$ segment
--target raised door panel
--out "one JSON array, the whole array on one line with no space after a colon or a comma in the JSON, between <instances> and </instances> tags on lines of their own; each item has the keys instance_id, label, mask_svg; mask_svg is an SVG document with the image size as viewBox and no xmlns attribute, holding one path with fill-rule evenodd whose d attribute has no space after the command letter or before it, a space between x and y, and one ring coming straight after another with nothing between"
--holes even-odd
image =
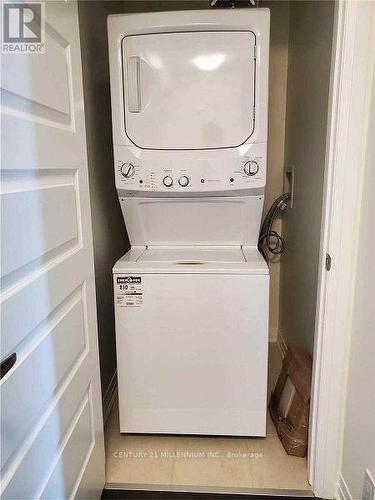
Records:
<instances>
[{"instance_id":1,"label":"raised door panel","mask_svg":"<svg viewBox=\"0 0 375 500\"><path fill-rule=\"evenodd\" d=\"M50 319L49 324L34 341L29 343L23 353L18 357L17 368L3 383L1 393L4 401L12 401L12 404L3 407L1 414L1 425L3 436L1 460L2 469L13 454L17 453L17 445L21 445L52 396L70 373L82 360L87 354L88 346L85 329L82 298L82 290L78 290ZM13 394L22 394L22 398L13 398Z\"/></svg>"},{"instance_id":2,"label":"raised door panel","mask_svg":"<svg viewBox=\"0 0 375 500\"><path fill-rule=\"evenodd\" d=\"M1 198L2 215L1 236L2 263L1 274L1 360L15 352L17 362L1 380L2 407L1 448L1 493L4 498L69 498L75 496L99 498L104 484L104 450L98 351L91 223L88 189L88 179L77 5L74 1L45 3L45 54L13 54L2 58L2 74L7 76L2 80L2 175Z\"/></svg>"},{"instance_id":3,"label":"raised door panel","mask_svg":"<svg viewBox=\"0 0 375 500\"><path fill-rule=\"evenodd\" d=\"M92 388L82 375L82 371L78 371L73 368L72 372L63 385L56 393L56 397L47 407L43 418L39 420L35 435L33 439L25 441L16 470L3 489L2 497L8 499L40 498L47 485L51 483L52 476L56 476L56 471L60 470L61 483L50 498L66 498L73 497L76 492L80 483L80 477L85 469L85 465L92 459L92 454L95 449L96 436L93 432L95 428L94 415L94 405ZM88 405L92 411L90 420L85 419L84 433L85 437L84 441L79 440L81 451L85 455L81 463L81 470L74 469L77 479L76 484L72 484L71 478L65 483L63 479L65 478L64 468L58 465L65 453L65 449L72 439L72 435L83 412ZM66 462L67 473L70 477L72 470ZM66 485L70 485L70 495L68 491ZM85 498L95 498L94 494ZM86 437L90 435L90 443Z\"/></svg>"},{"instance_id":4,"label":"raised door panel","mask_svg":"<svg viewBox=\"0 0 375 500\"><path fill-rule=\"evenodd\" d=\"M38 183L36 178L32 189L25 180L16 191L17 180L13 179L14 189L10 192L3 192L2 201L2 216L3 220L2 235L6 242L1 256L2 276L8 283L16 279L13 273L27 272L23 266L34 267L67 249L79 245L76 193L74 175L69 178L63 174L56 177L55 184L48 183L49 179L44 179L47 186L34 186ZM17 226L17 231L13 230Z\"/></svg>"}]
</instances>

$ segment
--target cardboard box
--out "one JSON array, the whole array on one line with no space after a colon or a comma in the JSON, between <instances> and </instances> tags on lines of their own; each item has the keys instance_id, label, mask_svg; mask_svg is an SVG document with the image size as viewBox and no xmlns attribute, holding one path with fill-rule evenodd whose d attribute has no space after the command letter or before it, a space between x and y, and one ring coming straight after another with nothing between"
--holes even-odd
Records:
<instances>
[{"instance_id":1,"label":"cardboard box","mask_svg":"<svg viewBox=\"0 0 375 500\"><path fill-rule=\"evenodd\" d=\"M278 435L287 453L291 455L302 457L306 456L308 441L308 431L311 389L312 367L312 359L307 351L295 345L290 345L283 361L283 365L274 390L272 393L269 407L271 416L275 425Z\"/></svg>"}]
</instances>

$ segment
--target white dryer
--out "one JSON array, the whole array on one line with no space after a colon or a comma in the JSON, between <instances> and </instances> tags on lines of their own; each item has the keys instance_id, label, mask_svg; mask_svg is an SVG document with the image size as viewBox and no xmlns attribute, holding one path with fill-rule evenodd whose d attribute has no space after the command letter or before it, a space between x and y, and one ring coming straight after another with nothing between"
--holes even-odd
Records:
<instances>
[{"instance_id":1,"label":"white dryer","mask_svg":"<svg viewBox=\"0 0 375 500\"><path fill-rule=\"evenodd\" d=\"M114 283L119 392L120 432L265 436L266 410L269 278L267 265L256 248L262 211L266 174L269 27L268 9L233 9L171 12L109 16L108 23L116 186L132 249L114 265Z\"/></svg>"}]
</instances>

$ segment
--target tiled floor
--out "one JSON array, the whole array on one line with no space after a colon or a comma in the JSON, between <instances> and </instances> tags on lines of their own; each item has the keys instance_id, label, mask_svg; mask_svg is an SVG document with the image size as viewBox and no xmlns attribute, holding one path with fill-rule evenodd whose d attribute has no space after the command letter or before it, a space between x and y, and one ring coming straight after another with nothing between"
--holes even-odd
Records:
<instances>
[{"instance_id":1,"label":"tiled floor","mask_svg":"<svg viewBox=\"0 0 375 500\"><path fill-rule=\"evenodd\" d=\"M306 459L288 456L281 445L271 419L268 414L266 438L233 438L173 436L137 436L121 435L118 430L118 407L116 403L106 425L106 477L107 487L118 488L134 487L141 485L146 488L168 486L174 489L180 485L198 489L206 487L214 488L280 489L306 491L311 491L307 482ZM274 385L281 366L281 359L275 345L271 344L270 351L269 389Z\"/></svg>"}]
</instances>

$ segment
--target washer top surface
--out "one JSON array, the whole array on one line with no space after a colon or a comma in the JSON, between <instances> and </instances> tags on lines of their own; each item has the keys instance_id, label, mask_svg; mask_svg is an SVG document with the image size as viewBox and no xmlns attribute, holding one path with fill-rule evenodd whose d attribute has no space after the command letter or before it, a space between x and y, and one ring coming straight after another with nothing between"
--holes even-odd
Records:
<instances>
[{"instance_id":1,"label":"washer top surface","mask_svg":"<svg viewBox=\"0 0 375 500\"><path fill-rule=\"evenodd\" d=\"M209 247L205 248L177 247L175 248L149 248L138 257L137 262L174 262L178 264L188 264L190 263L194 265L211 262L221 263L234 262L247 262L241 248L211 248Z\"/></svg>"},{"instance_id":2,"label":"washer top surface","mask_svg":"<svg viewBox=\"0 0 375 500\"><path fill-rule=\"evenodd\" d=\"M121 273L179 273L183 274L200 273L247 274L269 274L268 266L256 247L216 247L212 246L200 247L182 247L132 247L115 265L112 271L116 274Z\"/></svg>"}]
</instances>

